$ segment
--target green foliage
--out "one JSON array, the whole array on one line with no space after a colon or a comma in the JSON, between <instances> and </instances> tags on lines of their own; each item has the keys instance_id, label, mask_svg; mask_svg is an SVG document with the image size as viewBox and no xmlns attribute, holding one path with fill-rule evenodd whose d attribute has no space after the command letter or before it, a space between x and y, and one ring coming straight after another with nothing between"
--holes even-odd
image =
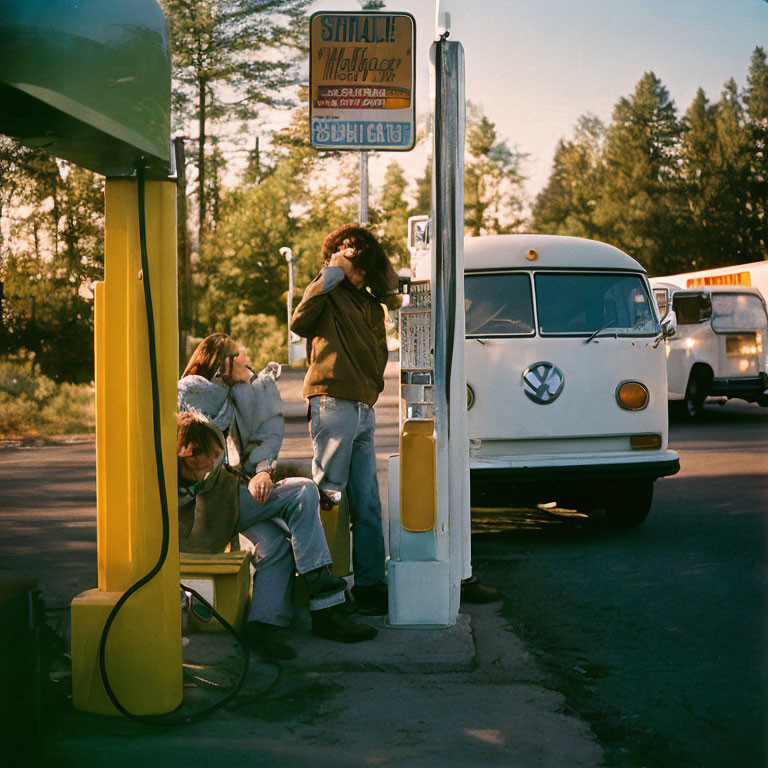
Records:
<instances>
[{"instance_id":1,"label":"green foliage","mask_svg":"<svg viewBox=\"0 0 768 768\"><path fill-rule=\"evenodd\" d=\"M535 201L532 224L535 231L591 237L613 243L637 258L653 274L664 274L764 259L768 254L768 165L765 158L768 145L768 69L764 50L758 47L752 56L746 89L742 95L732 78L726 83L718 103L711 104L701 88L681 120L663 83L651 72L643 75L630 96L619 99L607 130L595 118L581 117L572 140L562 140L557 148L548 184Z\"/></svg>"},{"instance_id":2,"label":"green foliage","mask_svg":"<svg viewBox=\"0 0 768 768\"><path fill-rule=\"evenodd\" d=\"M203 243L215 219L216 205L211 206L209 198L218 187L217 157L209 157L207 149L211 134L216 135L237 120L248 122L257 118L261 104L289 107L293 103L285 94L287 88L297 82L296 62L288 52L292 49L304 49L304 12L310 0L263 0L257 3L246 0L162 0L162 5L169 26L173 61L173 96L174 122L178 129L197 135L198 240ZM193 122L197 130L189 131Z\"/></svg>"},{"instance_id":3,"label":"green foliage","mask_svg":"<svg viewBox=\"0 0 768 768\"><path fill-rule=\"evenodd\" d=\"M60 384L36 371L33 361L17 357L0 359L0 439L15 439L32 436L83 433L93 432L95 424L94 392L92 386L66 383Z\"/></svg>"},{"instance_id":4,"label":"green foliage","mask_svg":"<svg viewBox=\"0 0 768 768\"><path fill-rule=\"evenodd\" d=\"M34 353L36 364L42 373L58 381L87 382L93 380L93 324L90 285L103 274L103 179L81 168L53 160L42 153L25 150L9 140L0 140L0 174L4 187L3 198L10 237L0 245L0 349L12 352L26 350Z\"/></svg>"},{"instance_id":5,"label":"green foliage","mask_svg":"<svg viewBox=\"0 0 768 768\"><path fill-rule=\"evenodd\" d=\"M515 148L510 148L505 140L499 138L494 124L474 105L469 104L467 117L464 177L465 230L473 236L510 233L519 228L522 223L521 213L523 208L522 185L524 178L520 169L526 156Z\"/></svg>"},{"instance_id":6,"label":"green foliage","mask_svg":"<svg viewBox=\"0 0 768 768\"><path fill-rule=\"evenodd\" d=\"M412 213L404 196L407 188L407 180L400 165L396 161L392 161L387 167L379 204L381 211L382 224L380 228L381 240L384 249L397 268L408 266L410 255L407 248L407 234L408 218Z\"/></svg>"},{"instance_id":7,"label":"green foliage","mask_svg":"<svg viewBox=\"0 0 768 768\"><path fill-rule=\"evenodd\" d=\"M233 318L230 325L231 336L246 347L251 364L255 371L259 371L271 361L282 362L287 361L287 330L285 321L281 324L274 316L263 314L250 315L242 313Z\"/></svg>"},{"instance_id":8,"label":"green foliage","mask_svg":"<svg viewBox=\"0 0 768 768\"><path fill-rule=\"evenodd\" d=\"M594 213L604 180L603 144L605 135L605 127L597 117L588 114L579 118L572 140L561 140L556 149L553 162L553 168L547 186L537 199L533 209L533 218L536 231L549 234L559 234L593 238L597 235Z\"/></svg>"}]
</instances>

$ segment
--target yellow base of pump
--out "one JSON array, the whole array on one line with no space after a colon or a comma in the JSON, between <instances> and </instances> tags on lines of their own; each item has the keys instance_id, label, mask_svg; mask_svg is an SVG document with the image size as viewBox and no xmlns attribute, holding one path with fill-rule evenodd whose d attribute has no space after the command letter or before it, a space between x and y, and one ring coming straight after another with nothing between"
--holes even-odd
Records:
<instances>
[{"instance_id":1,"label":"yellow base of pump","mask_svg":"<svg viewBox=\"0 0 768 768\"><path fill-rule=\"evenodd\" d=\"M181 663L180 617L176 615L165 625L160 616L148 615L147 604L161 598L160 591L150 583L124 604L113 623L109 635L106 658L109 683L120 703L131 712L138 715L164 714L178 707L182 700L183 673ZM75 708L99 714L114 715L120 714L109 698L102 683L99 665L99 643L107 617L122 593L93 589L82 593L73 600L71 636L73 672L72 700ZM171 645L165 639L168 635L177 637L177 642Z\"/></svg>"},{"instance_id":2,"label":"yellow base of pump","mask_svg":"<svg viewBox=\"0 0 768 768\"><path fill-rule=\"evenodd\" d=\"M321 521L330 553L333 560L333 576L344 577L350 574L350 531L348 507L336 505L328 510L320 510Z\"/></svg>"},{"instance_id":3,"label":"yellow base of pump","mask_svg":"<svg viewBox=\"0 0 768 768\"><path fill-rule=\"evenodd\" d=\"M238 631L241 627L248 607L250 584L250 556L248 552L240 550L232 552L217 554L180 553L181 582L195 589L208 599L204 589L200 588L200 582L210 582L209 595L212 591L211 603L216 611L231 625ZM205 632L225 631L223 625L211 615L204 606L198 606L193 597L187 625L188 631Z\"/></svg>"}]
</instances>

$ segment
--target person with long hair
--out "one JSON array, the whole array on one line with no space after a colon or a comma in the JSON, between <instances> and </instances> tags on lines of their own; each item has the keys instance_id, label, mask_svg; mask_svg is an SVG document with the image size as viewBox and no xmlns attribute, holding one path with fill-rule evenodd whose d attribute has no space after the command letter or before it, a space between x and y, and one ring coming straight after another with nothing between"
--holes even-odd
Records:
<instances>
[{"instance_id":1,"label":"person with long hair","mask_svg":"<svg viewBox=\"0 0 768 768\"><path fill-rule=\"evenodd\" d=\"M258 375L250 369L246 355L235 341L222 332L205 337L193 354L178 384L179 430L178 446L180 489L180 550L196 552L221 552L234 533L240 532L253 543L255 569L251 610L243 634L247 644L267 658L293 658L295 650L283 641L279 628L288 626L292 618L292 583L294 571L304 575L309 590L313 634L345 643L370 639L377 633L374 627L353 622L343 608L346 581L331 574L332 560L319 517L319 491L314 482L306 478L286 478L275 484L272 478L284 432L281 398L275 380L279 367L272 363ZM196 477L197 464L204 477Z\"/></svg>"},{"instance_id":2,"label":"person with long hair","mask_svg":"<svg viewBox=\"0 0 768 768\"><path fill-rule=\"evenodd\" d=\"M345 493L351 523L354 582L352 592L357 609L362 613L387 614L387 595L385 579L385 556L374 442L375 418L373 407L384 386L384 372L388 357L383 302L392 308L399 305L397 276L378 240L369 230L354 222L336 229L323 240L322 270L308 287L292 318L291 330L307 339L308 371L304 380L303 396L309 401L310 428L313 445L313 478L323 490Z\"/></svg>"}]
</instances>

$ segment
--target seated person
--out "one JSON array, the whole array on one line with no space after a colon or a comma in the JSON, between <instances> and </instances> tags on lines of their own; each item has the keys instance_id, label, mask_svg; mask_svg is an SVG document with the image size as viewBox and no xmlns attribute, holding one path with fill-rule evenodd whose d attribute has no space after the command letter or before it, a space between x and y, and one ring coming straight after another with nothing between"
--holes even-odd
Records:
<instances>
[{"instance_id":1,"label":"seated person","mask_svg":"<svg viewBox=\"0 0 768 768\"><path fill-rule=\"evenodd\" d=\"M182 552L221 552L235 533L240 532L253 543L255 568L251 609L242 636L247 645L265 658L286 659L295 657L295 650L283 641L279 628L288 626L292 618L292 588L294 571L304 574L309 591L313 635L341 642L357 642L375 637L376 628L353 622L343 609L345 580L333 576L329 567L332 562L319 516L319 491L311 479L289 478L267 488L250 484L247 475L232 470L225 464L225 441L221 430L201 413L187 411L178 414L177 446L179 494L179 547Z\"/></svg>"}]
</instances>

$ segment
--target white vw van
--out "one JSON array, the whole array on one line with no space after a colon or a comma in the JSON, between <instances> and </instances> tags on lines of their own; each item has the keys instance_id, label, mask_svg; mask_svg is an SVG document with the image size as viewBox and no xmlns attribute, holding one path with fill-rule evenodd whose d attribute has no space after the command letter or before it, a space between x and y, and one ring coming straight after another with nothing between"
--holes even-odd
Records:
<instances>
[{"instance_id":1,"label":"white vw van","mask_svg":"<svg viewBox=\"0 0 768 768\"><path fill-rule=\"evenodd\" d=\"M668 424L664 335L644 268L629 256L611 245L577 238L539 235L509 235L465 238L466 366L468 389L471 488L496 487L510 492L508 498L536 503L556 501L560 506L580 508L603 507L612 523L629 526L642 524L651 507L654 480L679 471L679 455L667 448ZM424 250L416 257L415 281L429 276Z\"/></svg>"},{"instance_id":2,"label":"white vw van","mask_svg":"<svg viewBox=\"0 0 768 768\"><path fill-rule=\"evenodd\" d=\"M668 388L668 400L682 404L684 414L694 418L701 414L706 396L738 398L768 407L768 377L764 344L768 334L768 319L765 302L759 290L748 286L715 285L699 288L686 289L665 280L670 278L654 278L651 283L659 309L667 325L675 329L675 335L666 341Z\"/></svg>"}]
</instances>

